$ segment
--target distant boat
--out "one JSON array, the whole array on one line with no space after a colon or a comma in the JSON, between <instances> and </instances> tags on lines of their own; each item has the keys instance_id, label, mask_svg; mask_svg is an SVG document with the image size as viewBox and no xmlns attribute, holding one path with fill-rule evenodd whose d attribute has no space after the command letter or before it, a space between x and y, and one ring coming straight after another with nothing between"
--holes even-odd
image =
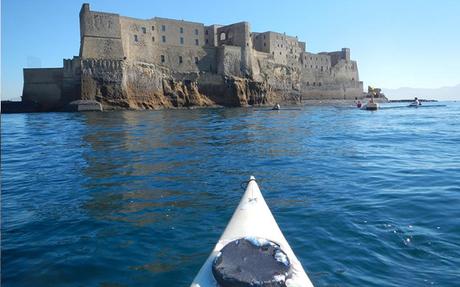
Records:
<instances>
[{"instance_id":1,"label":"distant boat","mask_svg":"<svg viewBox=\"0 0 460 287\"><path fill-rule=\"evenodd\" d=\"M417 108L422 105L421 102L412 102L412 103L407 106L409 107L413 107Z\"/></svg>"},{"instance_id":2,"label":"distant boat","mask_svg":"<svg viewBox=\"0 0 460 287\"><path fill-rule=\"evenodd\" d=\"M379 109L379 107L378 103L377 103L373 101L369 101L368 103L364 104L361 108L361 109L366 110L374 111Z\"/></svg>"},{"instance_id":3,"label":"distant boat","mask_svg":"<svg viewBox=\"0 0 460 287\"><path fill-rule=\"evenodd\" d=\"M193 281L190 287L229 286L286 286L313 287L312 283L286 240L268 207L253 176L251 176L244 194L228 225L215 246L213 250Z\"/></svg>"},{"instance_id":4,"label":"distant boat","mask_svg":"<svg viewBox=\"0 0 460 287\"><path fill-rule=\"evenodd\" d=\"M367 110L369 110L374 111L379 109L379 105L376 103L369 103L367 104L366 104L364 108Z\"/></svg>"}]
</instances>

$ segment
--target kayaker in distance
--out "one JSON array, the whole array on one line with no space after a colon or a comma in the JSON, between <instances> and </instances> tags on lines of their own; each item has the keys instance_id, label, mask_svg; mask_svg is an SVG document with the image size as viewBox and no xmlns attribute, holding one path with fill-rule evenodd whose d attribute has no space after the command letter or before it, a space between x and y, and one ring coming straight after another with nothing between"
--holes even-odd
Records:
<instances>
[{"instance_id":1,"label":"kayaker in distance","mask_svg":"<svg viewBox=\"0 0 460 287\"><path fill-rule=\"evenodd\" d=\"M272 109L273 110L280 110L280 106L278 103L274 105Z\"/></svg>"},{"instance_id":2,"label":"kayaker in distance","mask_svg":"<svg viewBox=\"0 0 460 287\"><path fill-rule=\"evenodd\" d=\"M421 105L421 104L417 97L415 97L413 104L416 105L416 106Z\"/></svg>"}]
</instances>

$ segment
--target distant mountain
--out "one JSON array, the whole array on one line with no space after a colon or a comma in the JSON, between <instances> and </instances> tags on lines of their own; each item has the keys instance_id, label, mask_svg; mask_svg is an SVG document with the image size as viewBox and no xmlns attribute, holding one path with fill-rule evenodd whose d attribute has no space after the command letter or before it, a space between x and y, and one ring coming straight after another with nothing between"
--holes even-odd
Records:
<instances>
[{"instance_id":1,"label":"distant mountain","mask_svg":"<svg viewBox=\"0 0 460 287\"><path fill-rule=\"evenodd\" d=\"M406 87L395 89L388 89L384 88L382 89L387 98L391 100L406 99L412 99L417 96L420 99L450 100L460 100L460 84L450 87L444 87L432 89L412 88Z\"/></svg>"}]
</instances>

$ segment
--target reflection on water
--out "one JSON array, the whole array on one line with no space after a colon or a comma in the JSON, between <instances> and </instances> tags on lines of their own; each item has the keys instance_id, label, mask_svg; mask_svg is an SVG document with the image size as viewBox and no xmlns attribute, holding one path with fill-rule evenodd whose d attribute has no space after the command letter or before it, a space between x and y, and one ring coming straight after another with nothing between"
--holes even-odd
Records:
<instances>
[{"instance_id":1,"label":"reflection on water","mask_svg":"<svg viewBox=\"0 0 460 287\"><path fill-rule=\"evenodd\" d=\"M431 109L386 109L373 113L347 108L323 107L307 107L297 111L256 111L249 109L215 109L138 112L129 111L75 114L38 114L2 115L2 283L6 286L55 286L185 286L191 281L218 239L242 194L241 184L251 175L256 176L267 201L282 229L316 286L346 285L357 286L455 286L460 255L459 192L460 157L458 145L459 104Z\"/></svg>"}]
</instances>

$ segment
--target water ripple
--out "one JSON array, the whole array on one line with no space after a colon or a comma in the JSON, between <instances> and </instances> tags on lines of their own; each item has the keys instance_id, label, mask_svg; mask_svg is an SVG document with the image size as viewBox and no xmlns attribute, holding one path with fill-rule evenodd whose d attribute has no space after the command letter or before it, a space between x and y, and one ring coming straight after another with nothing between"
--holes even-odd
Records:
<instances>
[{"instance_id":1,"label":"water ripple","mask_svg":"<svg viewBox=\"0 0 460 287\"><path fill-rule=\"evenodd\" d=\"M443 107L414 109L394 108L390 105L375 113L340 107L307 107L298 111L263 112L250 109L213 109L146 112L117 112L74 114L62 113L1 115L2 237L2 284L8 286L62 286L183 286L189 284L219 237L238 202L242 193L241 183L254 173L280 226L316 286L455 286L460 280L460 200L459 103L452 103Z\"/></svg>"}]
</instances>

